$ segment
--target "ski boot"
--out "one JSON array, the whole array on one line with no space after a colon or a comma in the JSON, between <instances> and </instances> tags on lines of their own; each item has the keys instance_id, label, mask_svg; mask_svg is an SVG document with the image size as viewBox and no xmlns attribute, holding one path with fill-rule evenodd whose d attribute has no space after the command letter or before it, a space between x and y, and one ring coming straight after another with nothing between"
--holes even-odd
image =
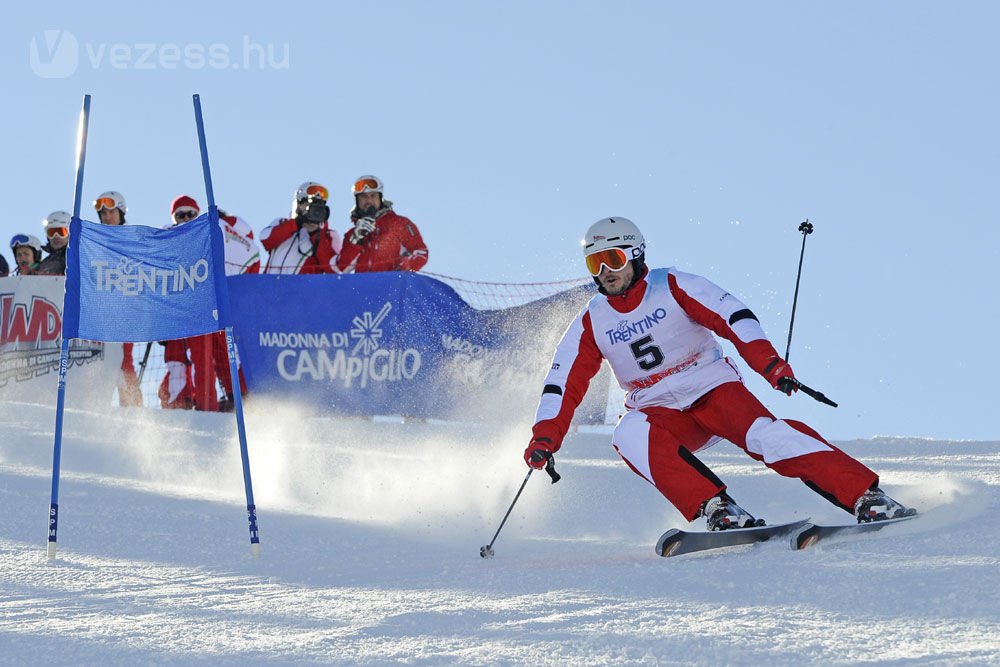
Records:
<instances>
[{"instance_id":1,"label":"ski boot","mask_svg":"<svg viewBox=\"0 0 1000 667\"><path fill-rule=\"evenodd\" d=\"M767 525L763 519L756 519L734 502L732 498L726 492L722 493L709 499L702 508L701 515L706 517L708 531L719 531L732 529L757 527Z\"/></svg>"},{"instance_id":2,"label":"ski boot","mask_svg":"<svg viewBox=\"0 0 1000 667\"><path fill-rule=\"evenodd\" d=\"M865 491L855 502L855 514L858 524L914 516L918 512L914 509L905 507L892 499L876 486Z\"/></svg>"}]
</instances>

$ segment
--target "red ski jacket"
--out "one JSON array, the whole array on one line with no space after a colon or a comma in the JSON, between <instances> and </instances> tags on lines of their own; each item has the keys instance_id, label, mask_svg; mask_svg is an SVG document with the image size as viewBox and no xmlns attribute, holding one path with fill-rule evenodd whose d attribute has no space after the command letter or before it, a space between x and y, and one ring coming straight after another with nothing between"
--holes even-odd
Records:
<instances>
[{"instance_id":1,"label":"red ski jacket","mask_svg":"<svg viewBox=\"0 0 1000 667\"><path fill-rule=\"evenodd\" d=\"M389 206L382 209L377 213L375 230L358 244L351 243L351 231L347 233L341 250L336 262L336 272L341 273L387 271L418 271L428 262L428 250L415 224L407 218L396 214Z\"/></svg>"}]
</instances>

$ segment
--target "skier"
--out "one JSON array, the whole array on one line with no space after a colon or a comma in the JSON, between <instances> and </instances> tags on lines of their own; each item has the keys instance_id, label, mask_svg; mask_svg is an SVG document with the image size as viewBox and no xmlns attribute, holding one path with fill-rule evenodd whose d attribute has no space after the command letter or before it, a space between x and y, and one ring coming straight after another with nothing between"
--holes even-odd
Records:
<instances>
[{"instance_id":1,"label":"skier","mask_svg":"<svg viewBox=\"0 0 1000 667\"><path fill-rule=\"evenodd\" d=\"M615 429L612 444L631 469L654 485L689 521L704 516L710 531L765 525L731 499L723 482L693 454L724 437L782 476L798 478L833 504L853 514L859 523L915 514L880 491L878 476L799 421L776 419L745 387L734 363L724 355L713 333L732 342L747 364L783 394L797 391L794 373L769 342L754 313L734 296L702 277L669 268L649 270L645 264L645 239L636 225L624 217L602 219L589 228L583 241L586 264L600 291L583 309L562 336L544 385L525 459L530 468L541 469L560 447L574 413L603 359L607 359L626 396L624 413Z\"/></svg>"},{"instance_id":2,"label":"skier","mask_svg":"<svg viewBox=\"0 0 1000 667\"><path fill-rule=\"evenodd\" d=\"M418 271L428 262L428 250L419 231L412 221L393 212L392 202L384 199L382 182L376 176L366 175L358 178L351 189L356 202L351 212L351 219L354 225L347 235L336 264L337 272L342 273L382 271Z\"/></svg>"},{"instance_id":3,"label":"skier","mask_svg":"<svg viewBox=\"0 0 1000 667\"><path fill-rule=\"evenodd\" d=\"M49 254L39 263L38 273L42 275L65 275L66 269L66 252L69 241L69 228L71 217L69 213L60 210L50 213L42 222L48 242L43 248Z\"/></svg>"},{"instance_id":4,"label":"skier","mask_svg":"<svg viewBox=\"0 0 1000 667\"><path fill-rule=\"evenodd\" d=\"M337 232L329 228L328 189L316 182L304 182L296 191L293 198L291 216L287 218L278 218L261 232L261 243L269 254L264 274L313 274L334 272L336 257L341 248L341 239Z\"/></svg>"},{"instance_id":5,"label":"skier","mask_svg":"<svg viewBox=\"0 0 1000 667\"><path fill-rule=\"evenodd\" d=\"M12 237L10 244L15 260L15 274L23 276L37 274L39 265L42 255L42 245L39 239L33 235L27 234L17 234Z\"/></svg>"},{"instance_id":6,"label":"skier","mask_svg":"<svg viewBox=\"0 0 1000 667\"><path fill-rule=\"evenodd\" d=\"M118 382L119 398L119 405L123 407L143 407L143 399L137 376L133 359L134 342L123 342L123 358ZM116 191L105 191L94 200L94 207L97 212L101 224L111 226L124 226L127 207L124 196Z\"/></svg>"}]
</instances>

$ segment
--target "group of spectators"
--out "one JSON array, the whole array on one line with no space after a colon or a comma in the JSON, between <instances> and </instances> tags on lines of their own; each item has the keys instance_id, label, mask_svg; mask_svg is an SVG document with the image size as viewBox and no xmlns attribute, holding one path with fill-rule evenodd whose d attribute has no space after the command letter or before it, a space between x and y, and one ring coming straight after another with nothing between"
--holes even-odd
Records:
<instances>
[{"instance_id":1,"label":"group of spectators","mask_svg":"<svg viewBox=\"0 0 1000 667\"><path fill-rule=\"evenodd\" d=\"M307 182L296 188L289 216L276 219L261 232L260 241L268 255L263 274L334 274L380 271L418 271L428 262L428 250L414 222L394 212L392 202L384 198L383 184L375 175L359 176L351 188L355 203L350 213L351 226L342 237L330 224L329 190L317 182ZM157 391L161 407L225 412L233 409L233 385L223 332L162 342L167 371ZM42 221L47 243L30 234L15 234L11 240L15 275L65 275L71 215L64 211L54 211ZM226 274L261 273L261 258L252 228L245 220L219 209L219 223L224 238ZM121 371L118 383L119 403L123 406L141 406L143 401L133 356L134 343L124 343ZM127 207L123 194L108 190L97 197L93 204L102 225L125 225ZM182 194L170 203L171 227L195 220L202 212L195 198ZM5 258L0 254L0 278L11 273ZM247 392L242 370L239 379L241 393ZM220 383L226 395L220 399L217 388Z\"/></svg>"}]
</instances>

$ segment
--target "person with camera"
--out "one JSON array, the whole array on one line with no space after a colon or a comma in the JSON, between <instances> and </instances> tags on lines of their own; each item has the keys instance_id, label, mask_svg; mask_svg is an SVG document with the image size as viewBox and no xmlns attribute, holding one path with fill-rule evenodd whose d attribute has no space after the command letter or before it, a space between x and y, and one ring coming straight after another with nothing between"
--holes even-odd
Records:
<instances>
[{"instance_id":1,"label":"person with camera","mask_svg":"<svg viewBox=\"0 0 1000 667\"><path fill-rule=\"evenodd\" d=\"M277 219L261 232L261 243L269 255L264 274L308 274L333 273L337 256L341 248L341 239L338 233L330 228L328 222L330 214L327 188L315 182L305 182L297 189L293 199L291 217Z\"/></svg>"},{"instance_id":2,"label":"person with camera","mask_svg":"<svg viewBox=\"0 0 1000 667\"><path fill-rule=\"evenodd\" d=\"M338 273L385 271L418 271L428 262L428 250L415 224L410 220L393 212L392 202L384 199L382 182L376 176L366 175L358 178L352 188L356 203L350 214L354 227L347 235L337 260L336 269Z\"/></svg>"}]
</instances>

